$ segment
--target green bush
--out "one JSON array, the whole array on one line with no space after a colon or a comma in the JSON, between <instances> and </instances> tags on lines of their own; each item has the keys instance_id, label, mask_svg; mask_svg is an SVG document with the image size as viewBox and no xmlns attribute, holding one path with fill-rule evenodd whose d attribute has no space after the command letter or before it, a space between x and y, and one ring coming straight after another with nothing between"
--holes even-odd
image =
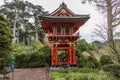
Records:
<instances>
[{"instance_id":1,"label":"green bush","mask_svg":"<svg viewBox=\"0 0 120 80\"><path fill-rule=\"evenodd\" d=\"M86 58L86 63L85 67L94 68L99 68L100 66L100 65L97 59L91 56L88 56L87 60Z\"/></svg>"},{"instance_id":2,"label":"green bush","mask_svg":"<svg viewBox=\"0 0 120 80\"><path fill-rule=\"evenodd\" d=\"M116 77L120 78L120 64L109 64L111 65L107 65L103 66L103 70L107 72L109 72Z\"/></svg>"},{"instance_id":3,"label":"green bush","mask_svg":"<svg viewBox=\"0 0 120 80\"><path fill-rule=\"evenodd\" d=\"M51 64L50 65L51 61L51 51L49 47L50 46L44 46L38 50L34 51L29 52L31 51L27 51L23 53L15 54L16 59L15 62L15 67L20 68L30 68L41 67L50 66Z\"/></svg>"},{"instance_id":4,"label":"green bush","mask_svg":"<svg viewBox=\"0 0 120 80\"><path fill-rule=\"evenodd\" d=\"M86 59L84 55L81 53L77 53L77 62L79 63L77 63L79 67L84 67L86 63Z\"/></svg>"},{"instance_id":5,"label":"green bush","mask_svg":"<svg viewBox=\"0 0 120 80\"><path fill-rule=\"evenodd\" d=\"M79 39L76 44L76 49L80 50L82 52L86 51L95 50L94 46L93 46L85 41L84 39L81 40Z\"/></svg>"},{"instance_id":6,"label":"green bush","mask_svg":"<svg viewBox=\"0 0 120 80\"><path fill-rule=\"evenodd\" d=\"M22 68L29 68L42 67L46 66L47 63L49 66L48 60L47 62L48 58L50 59L51 58L47 55L46 55L42 52L33 52L28 54L23 54L15 55L16 58L15 63L15 67ZM46 59L47 57L47 60Z\"/></svg>"},{"instance_id":7,"label":"green bush","mask_svg":"<svg viewBox=\"0 0 120 80\"><path fill-rule=\"evenodd\" d=\"M113 62L110 56L106 55L102 55L100 58L100 62L101 66L108 65L108 64L112 64Z\"/></svg>"},{"instance_id":8,"label":"green bush","mask_svg":"<svg viewBox=\"0 0 120 80\"><path fill-rule=\"evenodd\" d=\"M100 64L98 60L94 57L90 56L86 57L81 53L77 53L77 56L78 66L81 67L96 68L100 68ZM77 52L79 52L78 50Z\"/></svg>"}]
</instances>

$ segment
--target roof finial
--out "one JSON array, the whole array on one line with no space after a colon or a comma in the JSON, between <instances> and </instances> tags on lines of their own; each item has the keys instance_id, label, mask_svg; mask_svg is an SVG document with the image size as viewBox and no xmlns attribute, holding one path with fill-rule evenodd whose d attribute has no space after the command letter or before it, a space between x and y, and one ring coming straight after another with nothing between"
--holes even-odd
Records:
<instances>
[{"instance_id":1,"label":"roof finial","mask_svg":"<svg viewBox=\"0 0 120 80\"><path fill-rule=\"evenodd\" d=\"M62 0L62 4L59 6L67 7L67 6L64 2L64 0Z\"/></svg>"}]
</instances>

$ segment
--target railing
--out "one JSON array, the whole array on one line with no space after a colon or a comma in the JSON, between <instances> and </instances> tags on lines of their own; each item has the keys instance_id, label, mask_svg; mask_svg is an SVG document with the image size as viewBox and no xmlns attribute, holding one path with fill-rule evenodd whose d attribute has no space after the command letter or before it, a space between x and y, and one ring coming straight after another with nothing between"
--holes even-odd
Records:
<instances>
[{"instance_id":1,"label":"railing","mask_svg":"<svg viewBox=\"0 0 120 80\"><path fill-rule=\"evenodd\" d=\"M79 34L80 33L75 33L77 34L67 35L55 35L51 34L47 35L49 41L75 41L80 37Z\"/></svg>"},{"instance_id":2,"label":"railing","mask_svg":"<svg viewBox=\"0 0 120 80\"><path fill-rule=\"evenodd\" d=\"M62 35L64 34L58 34L60 35L56 34L49 33L47 34L48 38L50 36L79 36L79 32L72 34L66 34Z\"/></svg>"}]
</instances>

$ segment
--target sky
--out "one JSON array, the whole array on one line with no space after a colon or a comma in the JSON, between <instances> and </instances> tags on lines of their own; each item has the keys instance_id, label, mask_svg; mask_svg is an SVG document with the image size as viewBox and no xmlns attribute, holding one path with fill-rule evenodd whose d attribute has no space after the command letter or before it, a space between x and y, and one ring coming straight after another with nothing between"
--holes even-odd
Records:
<instances>
[{"instance_id":1,"label":"sky","mask_svg":"<svg viewBox=\"0 0 120 80\"><path fill-rule=\"evenodd\" d=\"M36 5L40 5L46 10L44 11L49 11L49 13L50 13L57 9L62 2L64 2L70 10L77 14L88 14L90 15L90 19L82 26L79 28L79 30L81 38L83 38L88 42L92 42L94 40L101 40L97 35L96 37L93 33L94 29L96 28L96 24L99 24L103 19L102 14L98 11L96 9L93 5L91 5L88 3L83 4L82 5L81 0L26 0ZM3 1L4 0L0 0L0 5L4 4ZM93 34L94 36L92 37ZM10 1L12 0L8 0Z\"/></svg>"}]
</instances>

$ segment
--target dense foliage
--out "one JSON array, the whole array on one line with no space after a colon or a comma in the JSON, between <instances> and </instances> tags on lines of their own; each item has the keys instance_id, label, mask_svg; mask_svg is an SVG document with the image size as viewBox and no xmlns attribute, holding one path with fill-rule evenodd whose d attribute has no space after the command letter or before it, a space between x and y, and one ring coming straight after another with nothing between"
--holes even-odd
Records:
<instances>
[{"instance_id":1,"label":"dense foliage","mask_svg":"<svg viewBox=\"0 0 120 80\"><path fill-rule=\"evenodd\" d=\"M108 55L102 55L100 58L100 62L101 66L108 65L108 64L112 64L113 63L112 58Z\"/></svg>"},{"instance_id":2,"label":"dense foliage","mask_svg":"<svg viewBox=\"0 0 120 80\"><path fill-rule=\"evenodd\" d=\"M38 16L41 15L49 13L45 11L44 11L43 7L39 5L35 5L29 2L30 1L17 0L13 0L15 1L10 1L6 3L0 7L0 13L1 13L6 16L7 19L10 23L10 27L13 33L13 41L19 44L20 43L24 43L25 45L29 45L31 44L31 40L33 40L37 42L42 41L40 42L44 42L44 35L43 30L40 23L39 18Z\"/></svg>"},{"instance_id":3,"label":"dense foliage","mask_svg":"<svg viewBox=\"0 0 120 80\"><path fill-rule=\"evenodd\" d=\"M98 60L94 57L90 56L87 57L80 53L78 57L78 66L81 67L95 68L100 68L100 64Z\"/></svg>"},{"instance_id":4,"label":"dense foliage","mask_svg":"<svg viewBox=\"0 0 120 80\"><path fill-rule=\"evenodd\" d=\"M113 75L116 77L120 78L120 64L112 64L104 66L103 65L103 70L107 72L111 72L109 73Z\"/></svg>"},{"instance_id":5,"label":"dense foliage","mask_svg":"<svg viewBox=\"0 0 120 80\"><path fill-rule=\"evenodd\" d=\"M100 66L100 65L97 59L91 56L87 56L89 57L86 59L86 67L93 68L99 68Z\"/></svg>"},{"instance_id":6,"label":"dense foliage","mask_svg":"<svg viewBox=\"0 0 120 80\"><path fill-rule=\"evenodd\" d=\"M83 39L82 40L78 40L76 44L76 50L77 54L78 66L83 67L95 68L99 68L100 65L99 64L98 60L92 56L84 56L82 53L85 51L89 53L91 51L95 50L95 47L92 45L88 43Z\"/></svg>"},{"instance_id":7,"label":"dense foliage","mask_svg":"<svg viewBox=\"0 0 120 80\"><path fill-rule=\"evenodd\" d=\"M9 24L7 20L3 17L4 16L0 14L0 73L5 74L6 74L7 70L6 72L6 68L9 64L9 58L10 54L9 54L11 50L11 49L12 35L10 29L9 28Z\"/></svg>"},{"instance_id":8,"label":"dense foliage","mask_svg":"<svg viewBox=\"0 0 120 80\"><path fill-rule=\"evenodd\" d=\"M92 46L92 45L87 43L84 39L81 40L79 39L76 44L76 46L77 50L81 52L86 51L95 50L94 46Z\"/></svg>"},{"instance_id":9,"label":"dense foliage","mask_svg":"<svg viewBox=\"0 0 120 80\"><path fill-rule=\"evenodd\" d=\"M20 45L16 45L14 44L13 48L14 46L14 48L12 52L11 53L15 55L16 60L15 61L15 67L18 68L29 68L42 67L49 66L51 62L51 50L49 46L47 45L42 45L41 43L41 47L39 42L39 44L35 42L32 44L34 46L32 47L33 46L29 47L25 48L27 47L21 48L20 49Z\"/></svg>"}]
</instances>

